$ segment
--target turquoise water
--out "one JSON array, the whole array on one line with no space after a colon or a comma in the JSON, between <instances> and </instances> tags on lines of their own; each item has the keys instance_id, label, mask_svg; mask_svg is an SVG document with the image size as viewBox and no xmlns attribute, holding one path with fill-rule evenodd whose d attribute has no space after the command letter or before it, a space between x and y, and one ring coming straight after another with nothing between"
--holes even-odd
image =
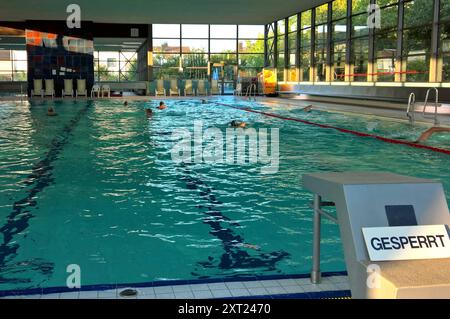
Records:
<instances>
[{"instance_id":1,"label":"turquoise water","mask_svg":"<svg viewBox=\"0 0 450 319\"><path fill-rule=\"evenodd\" d=\"M0 290L21 288L66 286L67 265L74 264L81 266L81 285L143 282L166 279L188 279L245 275L296 274L309 272L311 267L312 212L308 205L313 196L301 186L301 174L319 171L380 170L421 177L440 179L450 200L449 155L392 144L289 121L285 121L229 108L212 103L202 105L199 100L169 100L167 110L155 110L156 102L131 102L125 108L120 101L74 102L0 103ZM229 121L234 119L245 120L253 129L278 128L280 133L280 165L277 174L261 174L262 164L176 164L171 157L171 149L177 141L170 133L183 126L192 132L194 120L202 120L204 128L216 127L225 132ZM407 124L385 119L316 111L306 114L296 109L276 108L224 98L224 102L334 125L413 140L425 127L412 128ZM322 269L326 271L346 270L337 226L325 221L323 229ZM448 137L434 136L429 144L450 145ZM53 104L59 116L46 117L46 108ZM151 106L155 114L150 120L145 116L144 108Z\"/></svg>"}]
</instances>

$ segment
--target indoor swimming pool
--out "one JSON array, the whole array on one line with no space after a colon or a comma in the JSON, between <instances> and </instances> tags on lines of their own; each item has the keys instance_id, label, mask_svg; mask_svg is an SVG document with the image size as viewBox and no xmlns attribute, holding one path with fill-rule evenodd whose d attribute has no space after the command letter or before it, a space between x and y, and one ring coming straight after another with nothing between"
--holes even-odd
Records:
<instances>
[{"instance_id":1,"label":"indoor swimming pool","mask_svg":"<svg viewBox=\"0 0 450 319\"><path fill-rule=\"evenodd\" d=\"M226 97L213 99L203 105L199 99L166 100L167 110L156 110L158 101L133 101L124 106L120 100L68 101L0 102L0 290L22 289L66 286L67 265L80 265L82 285L137 283L154 281L275 275L306 274L311 270L312 212L308 206L313 196L302 187L301 176L305 173L323 171L383 171L441 180L450 201L450 155L343 133L338 131L243 111L217 104L219 102L398 139L414 141L428 126L421 124L411 127L408 123L372 116L362 116L314 110L308 114L295 107L271 106ZM261 163L241 165L222 163L175 163L170 152L177 141L171 134L178 128L193 130L194 122L202 120L203 128L214 127L225 132L231 120L241 120L257 130L279 128L279 169L275 174L261 174ZM323 221L322 271L346 271L337 225ZM427 143L433 146L450 150L450 136L436 134ZM59 115L48 118L46 111L51 104ZM153 108L153 117L147 118L144 108Z\"/></svg>"}]
</instances>

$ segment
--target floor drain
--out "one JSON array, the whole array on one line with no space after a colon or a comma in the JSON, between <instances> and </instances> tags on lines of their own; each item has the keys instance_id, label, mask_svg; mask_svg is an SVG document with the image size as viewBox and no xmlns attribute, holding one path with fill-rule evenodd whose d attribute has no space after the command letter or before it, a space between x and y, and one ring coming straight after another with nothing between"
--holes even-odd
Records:
<instances>
[{"instance_id":1,"label":"floor drain","mask_svg":"<svg viewBox=\"0 0 450 319\"><path fill-rule=\"evenodd\" d=\"M138 291L134 289L125 289L121 291L119 295L122 297L134 297L138 295Z\"/></svg>"}]
</instances>

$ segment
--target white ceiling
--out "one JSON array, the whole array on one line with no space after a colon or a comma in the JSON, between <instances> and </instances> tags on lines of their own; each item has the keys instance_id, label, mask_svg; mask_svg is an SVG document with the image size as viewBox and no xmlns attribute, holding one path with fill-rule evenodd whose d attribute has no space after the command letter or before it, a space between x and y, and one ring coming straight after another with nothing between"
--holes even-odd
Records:
<instances>
[{"instance_id":1,"label":"white ceiling","mask_svg":"<svg viewBox=\"0 0 450 319\"><path fill-rule=\"evenodd\" d=\"M71 1L49 0L1 0L0 20L7 21L40 20L65 20L68 15L66 11L66 6L71 3L77 3L81 8L81 20L109 23L175 23L260 24L265 24L326 2L330 0L190 0L83 0Z\"/></svg>"}]
</instances>

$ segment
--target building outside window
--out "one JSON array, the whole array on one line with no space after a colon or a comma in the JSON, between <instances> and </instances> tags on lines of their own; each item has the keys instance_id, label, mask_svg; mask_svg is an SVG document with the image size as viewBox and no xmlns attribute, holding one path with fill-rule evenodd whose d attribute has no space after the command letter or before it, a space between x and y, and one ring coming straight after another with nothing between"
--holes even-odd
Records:
<instances>
[{"instance_id":1,"label":"building outside window","mask_svg":"<svg viewBox=\"0 0 450 319\"><path fill-rule=\"evenodd\" d=\"M177 25L155 24L153 28L154 79L169 79L173 78L186 79L207 79L209 75L213 79L224 83L226 92L231 92L238 77L254 77L264 68L264 25L223 25L189 24Z\"/></svg>"},{"instance_id":2,"label":"building outside window","mask_svg":"<svg viewBox=\"0 0 450 319\"><path fill-rule=\"evenodd\" d=\"M27 81L27 54L25 50L0 50L0 81L9 81L7 82L16 81Z\"/></svg>"},{"instance_id":3,"label":"building outside window","mask_svg":"<svg viewBox=\"0 0 450 319\"><path fill-rule=\"evenodd\" d=\"M137 81L137 53L134 51L94 51L94 75L96 81L105 82L120 82Z\"/></svg>"},{"instance_id":4,"label":"building outside window","mask_svg":"<svg viewBox=\"0 0 450 319\"><path fill-rule=\"evenodd\" d=\"M154 54L153 58L154 64L153 75L155 79L167 79L173 77L178 77L182 66L181 63L181 28L180 24L153 24L153 50Z\"/></svg>"}]
</instances>

